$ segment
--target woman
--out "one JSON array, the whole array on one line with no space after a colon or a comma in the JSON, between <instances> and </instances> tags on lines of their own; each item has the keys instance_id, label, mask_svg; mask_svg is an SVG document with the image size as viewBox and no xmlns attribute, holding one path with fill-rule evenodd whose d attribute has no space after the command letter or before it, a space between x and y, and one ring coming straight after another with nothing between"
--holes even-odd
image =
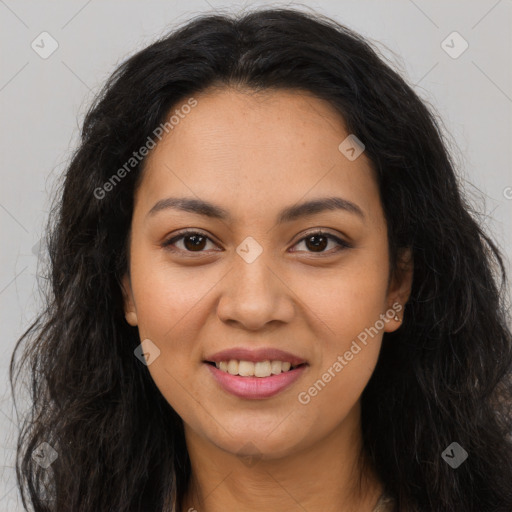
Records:
<instances>
[{"instance_id":1,"label":"woman","mask_svg":"<svg viewBox=\"0 0 512 512\"><path fill-rule=\"evenodd\" d=\"M470 214L460 192L453 165L434 116L402 78L390 69L362 37L329 19L285 9L255 11L238 17L205 14L130 58L112 76L85 119L81 143L69 167L50 229L51 283L47 309L20 339L26 343L22 359L10 362L13 382L26 363L32 374L33 408L20 434L18 472L20 486L36 511L223 511L227 510L418 511L512 511L511 339L498 277L505 279L501 255Z\"/></svg>"}]
</instances>

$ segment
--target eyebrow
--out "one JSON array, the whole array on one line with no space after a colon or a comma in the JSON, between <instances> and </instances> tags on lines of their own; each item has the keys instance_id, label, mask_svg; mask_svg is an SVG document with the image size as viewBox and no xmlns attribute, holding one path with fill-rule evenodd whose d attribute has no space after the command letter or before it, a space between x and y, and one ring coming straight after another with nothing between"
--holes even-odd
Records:
<instances>
[{"instance_id":1,"label":"eyebrow","mask_svg":"<svg viewBox=\"0 0 512 512\"><path fill-rule=\"evenodd\" d=\"M357 215L364 221L365 216L361 208L356 204L346 199L338 197L326 197L312 200L284 208L278 215L277 220L277 224L281 224L293 221L303 217L311 216L329 210L342 210ZM157 202L148 213L147 216L153 216L160 211L168 209L174 209L188 212L224 221L232 220L229 212L219 206L204 200L193 198L184 198L168 197Z\"/></svg>"}]
</instances>

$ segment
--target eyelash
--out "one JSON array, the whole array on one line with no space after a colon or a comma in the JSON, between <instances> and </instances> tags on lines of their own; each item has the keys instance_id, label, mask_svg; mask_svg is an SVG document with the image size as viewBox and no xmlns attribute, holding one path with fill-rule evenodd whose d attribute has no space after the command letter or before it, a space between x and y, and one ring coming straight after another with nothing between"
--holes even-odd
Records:
<instances>
[{"instance_id":1,"label":"eyelash","mask_svg":"<svg viewBox=\"0 0 512 512\"><path fill-rule=\"evenodd\" d=\"M189 251L185 249L179 249L172 247L173 244L180 240L190 236L199 235L214 243L206 234L198 231L185 231L162 243L162 247L172 252L178 252L192 254L196 253L200 254L206 251L203 250L199 251ZM335 242L340 246L334 251L336 253L344 249L348 249L352 247L349 243L330 233L322 231L316 231L308 233L295 244L296 245L306 240L311 237L324 237ZM323 251L315 253L314 251L297 251L300 252L306 252L310 254L328 255L333 254L332 249L331 252L327 251Z\"/></svg>"}]
</instances>

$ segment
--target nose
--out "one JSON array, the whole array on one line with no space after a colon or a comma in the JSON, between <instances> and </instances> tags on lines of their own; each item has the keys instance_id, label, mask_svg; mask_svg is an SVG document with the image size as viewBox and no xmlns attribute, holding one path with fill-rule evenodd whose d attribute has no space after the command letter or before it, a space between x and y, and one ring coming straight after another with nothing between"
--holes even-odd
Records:
<instances>
[{"instance_id":1,"label":"nose","mask_svg":"<svg viewBox=\"0 0 512 512\"><path fill-rule=\"evenodd\" d=\"M249 264L237 256L234 266L222 281L221 296L217 304L217 315L223 322L237 325L245 329L253 331L264 329L268 324L285 323L290 323L296 313L296 307L294 299L294 294L278 271L271 268L265 258L261 256Z\"/></svg>"}]
</instances>

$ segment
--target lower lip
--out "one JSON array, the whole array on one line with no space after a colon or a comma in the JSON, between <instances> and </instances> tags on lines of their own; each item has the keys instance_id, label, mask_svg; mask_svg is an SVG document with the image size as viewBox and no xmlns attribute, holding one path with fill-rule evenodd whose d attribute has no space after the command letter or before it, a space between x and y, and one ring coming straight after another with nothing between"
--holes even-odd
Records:
<instances>
[{"instance_id":1,"label":"lower lip","mask_svg":"<svg viewBox=\"0 0 512 512\"><path fill-rule=\"evenodd\" d=\"M307 365L302 365L292 370L276 375L272 375L268 377L245 377L232 375L219 369L205 362L213 376L224 390L238 397L246 399L264 399L276 395L287 388L300 377L305 370Z\"/></svg>"}]
</instances>

